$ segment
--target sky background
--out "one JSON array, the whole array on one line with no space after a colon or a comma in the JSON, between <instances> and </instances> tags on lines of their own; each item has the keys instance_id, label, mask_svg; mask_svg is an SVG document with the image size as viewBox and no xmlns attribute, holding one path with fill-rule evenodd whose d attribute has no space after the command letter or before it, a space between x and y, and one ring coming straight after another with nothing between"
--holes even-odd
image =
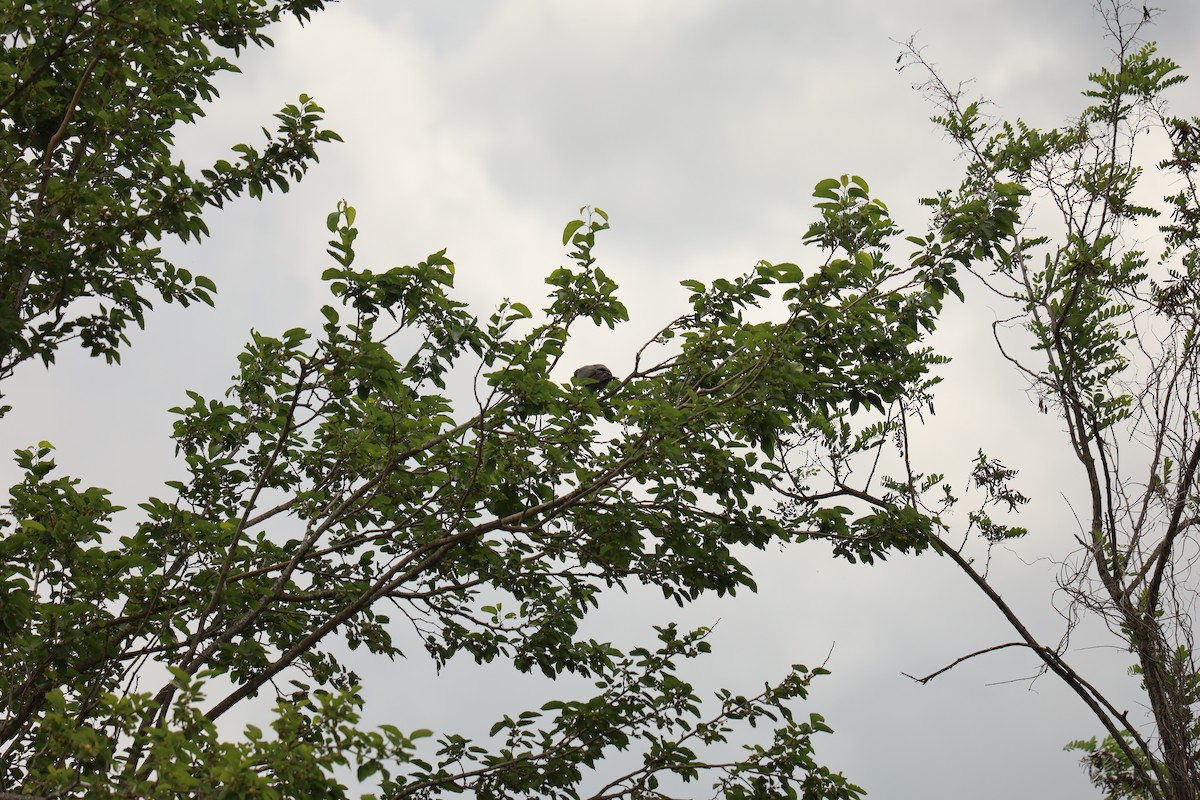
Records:
<instances>
[{"instance_id":1,"label":"sky background","mask_svg":"<svg viewBox=\"0 0 1200 800\"><path fill-rule=\"evenodd\" d=\"M119 503L131 507L183 472L173 455L168 409L185 401L184 389L221 395L251 328L270 334L320 324L327 216L341 198L358 208L358 265L382 270L446 247L457 265L460 295L485 315L505 296L533 305L545 295L544 276L565 260L560 231L585 203L606 209L613 225L597 245L601 265L619 284L633 320L616 331L585 331L570 344L568 364L605 362L619 375L630 368L635 347L685 307L680 279L740 275L760 260L812 263L800 241L812 218L812 185L845 172L864 176L908 232L921 233L927 221L917 199L958 182L956 151L928 119L933 110L896 66L901 41L914 37L949 82L974 79L971 91L994 101L991 113L1053 127L1082 110L1086 75L1109 63L1101 19L1086 0L803 2L799 0L510 0L344 0L302 27L289 23L272 31L277 47L238 59L245 73L220 80L221 97L201 125L179 132L179 156L197 170L272 123L271 113L303 92L314 96L346 143L324 147L320 164L289 194L242 202L207 219L213 236L197 246L165 245L175 262L218 282L217 309L158 308L117 369L65 350L53 371L27 364L6 387L13 410L0 426L3 450L50 439L64 471L113 490ZM1054 680L1020 681L1037 670L1031 656L1014 650L970 662L924 687L900 675L930 673L968 652L1015 638L951 563L932 557L900 559L867 568L833 561L820 547L805 546L754 557L759 594L705 600L682 612L645 593L617 596L589 623L589 633L626 647L649 641L652 623L713 624L715 654L688 673L697 686L750 692L794 663L827 663L834 674L816 683L806 709L823 713L837 734L818 741L818 758L880 798L1097 797L1065 742L1100 732L1080 703ZM1083 486L1067 460L1059 419L1038 413L1021 380L994 354L989 327L998 312L976 286L969 305L950 307L935 343L951 356L934 417L920 434L924 470L944 471L961 488L978 447L1022 470L1017 488L1035 499L1021 521L1032 537L996 554L990 573L1002 593L1051 642L1063 627L1051 604L1057 559L1069 554L1074 523L1068 504ZM363 664L370 722L469 732L573 689L513 674L507 667L454 664L439 677L419 651L404 664ZM1200 74L1200 4L1158 0L1150 36L1190 74ZM1084 628L1076 637L1079 667L1140 714L1125 658L1102 631ZM1195 84L1171 92L1175 109L1190 116L1200 107Z\"/></svg>"}]
</instances>

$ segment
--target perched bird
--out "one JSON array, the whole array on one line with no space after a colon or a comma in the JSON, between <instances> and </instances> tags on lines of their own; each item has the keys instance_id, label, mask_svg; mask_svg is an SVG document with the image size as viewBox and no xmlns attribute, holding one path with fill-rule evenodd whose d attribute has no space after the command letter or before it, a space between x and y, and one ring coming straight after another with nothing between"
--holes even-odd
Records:
<instances>
[{"instance_id":1,"label":"perched bird","mask_svg":"<svg viewBox=\"0 0 1200 800\"><path fill-rule=\"evenodd\" d=\"M594 364L581 367L574 371L575 382L586 386L593 392L602 390L614 377L609 368L602 364Z\"/></svg>"}]
</instances>

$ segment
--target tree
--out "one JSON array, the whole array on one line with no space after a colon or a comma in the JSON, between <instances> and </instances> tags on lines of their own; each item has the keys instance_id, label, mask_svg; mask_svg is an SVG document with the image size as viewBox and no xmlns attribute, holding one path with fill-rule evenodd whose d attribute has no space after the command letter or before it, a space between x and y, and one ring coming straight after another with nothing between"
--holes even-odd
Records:
<instances>
[{"instance_id":1,"label":"tree","mask_svg":"<svg viewBox=\"0 0 1200 800\"><path fill-rule=\"evenodd\" d=\"M0 13L0 34L6 58L0 72L0 112L5 123L0 136L0 261L5 265L0 290L0 380L29 358L51 364L59 347L68 340L116 362L130 322L142 327L152 292L168 303L212 302L213 281L166 262L152 243L170 235L185 241L208 233L201 212L247 193L254 198L276 187L284 191L317 160L316 143L339 139L335 133L320 128L321 108L307 95L278 112L279 129L261 149L238 143L236 162L221 160L196 174L172 157L174 126L194 122L215 95L214 76L237 68L213 49L237 52L249 45L270 45L263 28L289 14L305 21L325 0L253 0L249 2L112 2L108 0L44 0L36 3L6 3Z\"/></svg>"},{"instance_id":2,"label":"tree","mask_svg":"<svg viewBox=\"0 0 1200 800\"><path fill-rule=\"evenodd\" d=\"M643 764L596 790L602 796L657 796L662 785L708 776L727 796L857 797L862 791L814 760L812 737L829 730L819 715L796 718L793 705L824 670L800 667L748 697L722 690L709 705L677 673L680 662L706 653L705 632L661 627L657 645L625 652L577 636L578 622L609 587L643 581L677 601L754 586L733 548L764 545L793 536L757 499L780 468L770 460L790 435L817 438L831 420L923 393L932 356L914 347L941 307L940 277L896 268L869 254L895 230L859 178L822 183L823 219L812 237L829 255L817 272L764 263L737 280L688 284L691 308L645 345L632 375L583 387L552 378L572 327L583 321L614 326L627 315L591 251L607 219L598 209L566 227L573 263L550 274L551 295L540 316L512 301L481 323L450 295L454 267L444 253L380 274L354 268L354 210L343 203L330 217L332 302L322 331L252 336L227 400L192 399L180 409L174 437L191 477L141 504L144 522L113 528L118 509L103 490L57 474L48 442L17 452L24 479L11 489L0 523L0 697L0 797L343 796L338 769L348 766L390 798L469 790L485 796L576 793L586 771L615 750L639 747ZM281 111L282 133L261 152L239 144L240 161L192 174L170 159L171 128L196 118L216 72L235 68L209 48L270 44L261 29L287 12L304 19L320 2L289 3L39 4L6 10L4 30L13 68L3 79L6 215L2 380L35 356L48 364L67 340L116 362L128 323L142 324L152 294L178 302L211 301L212 283L163 261L148 239L204 234L203 209L301 176L331 132L318 130L320 109L307 98ZM420 731L359 730L357 677L336 655L340 641L387 658L402 653L384 607L398 606L418 634L416 643L441 664L458 653L549 674L584 673L600 684L595 698L557 702L496 723L490 751L451 733L419 751ZM254 726L232 741L217 735L216 720L265 691L275 694L269 734ZM708 754L740 726L763 724L772 732L735 759ZM466 411L444 392L450 374L475 376L475 407ZM778 320L750 323L747 316L768 299Z\"/></svg>"},{"instance_id":3,"label":"tree","mask_svg":"<svg viewBox=\"0 0 1200 800\"><path fill-rule=\"evenodd\" d=\"M178 413L174 437L191 473L172 500L150 499L139 529L112 542L106 523L115 510L102 493L56 477L47 444L19 454L28 475L9 502L3 681L14 702L0 732L10 756L7 779L31 797L69 791L153 796L210 785L250 795L279 785L286 796L341 796L331 768L342 764L379 779L379 796L400 797L470 789L483 796L572 795L602 754L640 744L644 765L611 781L596 796L655 796L662 773L687 781L709 771L727 796L855 797L860 790L813 761L811 736L827 729L819 716L796 720L789 705L821 671L800 667L753 698L721 692L717 709L706 719L693 688L675 676L676 661L705 652L704 633L662 628L660 646L622 654L606 643L577 638L578 623L608 587L643 581L677 601L754 586L732 548L790 540L794 535L754 497L775 482L780 467L769 460L789 436L820 437L833 418L923 395L932 354L913 347L940 307L940 278L895 268L867 253L895 230L860 178L822 183L823 219L811 236L831 257L807 277L793 264L760 264L752 274L706 286L689 281L691 310L663 328L638 354L635 372L601 390L551 379L572 328L582 321L615 326L627 315L591 250L607 219L598 209L565 228L574 265L551 272L549 299L540 316L512 301L481 323L448 294L454 267L442 251L415 265L380 273L354 269L354 210L343 203L329 218L335 266L324 274L340 304L327 306L320 337L298 328L274 337L256 334L240 359L241 375L224 402L195 395ZM356 676L336 655L339 640L389 658L403 653L385 606L398 606L439 664L462 652L482 661L509 659L518 669L591 675L603 690L591 700L555 703L496 723L494 752L450 734L438 741L436 762L414 755L415 732L356 730ZM272 740L252 729L242 744L219 741L213 722L268 687L277 691ZM736 722L775 721L773 739L732 761L706 761L701 748L726 740ZM473 413L459 417L443 389L452 370L477 378ZM847 548L921 550L929 543L918 530ZM124 690L150 660L170 670L155 693ZM781 290L777 322L749 322L746 313ZM201 690L221 692L201 711ZM399 359L392 342L408 343Z\"/></svg>"},{"instance_id":4,"label":"tree","mask_svg":"<svg viewBox=\"0 0 1200 800\"><path fill-rule=\"evenodd\" d=\"M685 662L708 651L704 632L661 626L657 643L625 652L579 635L579 623L610 588L645 583L678 602L755 587L739 548L828 539L838 555L866 564L899 553L937 553L966 572L1013 623L1019 640L1093 709L1108 740L1082 743L1096 782L1112 797L1194 798L1196 670L1190 646L1186 562L1197 515L1195 384L1197 198L1189 187L1168 200L1167 250L1152 281L1144 254L1121 248L1120 229L1152 213L1136 199L1132 144L1152 124L1172 136L1165 166L1188 180L1196 161L1197 123L1167 116L1159 95L1180 79L1112 9L1118 64L1094 76L1094 106L1060 132L994 124L931 74L940 122L970 156L963 186L930 199L931 225L906 260L890 256L903 235L860 177L844 176L820 182L806 265L761 263L741 278L686 282L688 308L637 351L632 372L606 381L574 383L564 347L580 324L616 326L628 316L593 252L609 218L592 208L564 229L570 264L552 271L541 309L508 299L482 321L453 296L454 265L442 250L413 265L375 272L355 264L355 210L343 202L330 216L330 300L321 330L253 334L223 400L188 393L173 434L190 476L142 504L143 522L123 527L106 492L58 475L46 442L18 452L24 478L8 495L0 543L0 797L346 797L345 768L387 799L470 792L482 797L661 797L704 777L725 797L860 797L861 790L815 760L814 736L829 730L820 716L795 714L820 669L797 668L755 694L720 690L708 705L682 675ZM982 452L969 472L984 501L959 520L954 492L941 475L918 472L907 443L936 392L938 356L926 342L948 295L965 300L958 273L972 272L1013 302L1042 366L1014 357L1066 424L1069 442L1091 481L1094 518L1079 538L1084 559L1074 596L1120 621L1155 711L1150 727L1137 726L1068 664L1066 649L1039 643L972 564L971 553L1026 534L999 516L1023 505L1014 470ZM439 665L456 656L594 680L598 693L501 718L486 741L359 725L359 681L339 644L387 659L424 649ZM1031 197L1057 198L1066 230L1060 242L1025 235ZM275 704L239 738L219 735L215 722L261 695ZM1143 493L1126 476L1129 433L1150 435ZM721 748L745 725L771 730L733 759ZM623 749L639 754L634 768L604 767L604 758ZM122 284L127 309L146 307L135 279ZM30 228L28 249L50 251L57 240ZM40 356L49 336L15 346ZM447 389L451 380L471 386L469 399ZM951 544L957 526L969 543Z\"/></svg>"},{"instance_id":5,"label":"tree","mask_svg":"<svg viewBox=\"0 0 1200 800\"><path fill-rule=\"evenodd\" d=\"M1200 676L1194 644L1195 544L1200 515L1200 371L1197 363L1200 328L1200 201L1195 178L1200 156L1200 119L1171 115L1163 94L1186 79L1175 64L1139 38L1154 16L1147 7L1107 0L1098 5L1113 45L1115 65L1090 76L1089 105L1064 127L1049 131L986 118L982 101L967 102L962 86L951 87L910 43L906 68L924 72L922 87L941 111L935 120L962 148L968 164L962 185L928 200L938 231L917 244L929 253L968 224L985 237L971 259L959 260L993 300L1006 303L1011 315L994 325L999 350L1027 380L1043 412L1061 415L1065 439L1089 490L1075 510L1080 520L1076 552L1064 560L1060 587L1072 601L1063 640L1049 644L1039 640L993 587L972 556L1030 532L992 519L992 514L1015 514L1029 499L1015 488L1017 471L981 451L970 472L970 485L983 491L984 502L956 524L950 509L958 502L941 475L916 472L907 434L920 409L900 407L893 423L904 472L875 492L845 480L847 461L861 451L856 439L827 453L832 490L818 495L798 482L791 494L803 503L835 496L850 497L881 513L910 513L932 521L934 547L965 572L1013 626L1018 640L964 656L953 664L1004 647L1027 647L1094 712L1104 736L1074 742L1095 785L1111 798L1196 799L1200 794ZM1070 663L1071 630L1089 613L1100 619L1132 657L1131 672L1139 678L1149 713L1145 722L1117 707ZM980 227L974 220L1019 197L1019 221L1005 233ZM1152 205L1139 183L1149 174L1172 189L1162 204ZM821 535L862 535L861 518ZM825 511L807 504L807 517L819 524ZM1159 154L1155 167L1142 166L1145 150ZM1145 252L1158 241L1158 256Z\"/></svg>"}]
</instances>

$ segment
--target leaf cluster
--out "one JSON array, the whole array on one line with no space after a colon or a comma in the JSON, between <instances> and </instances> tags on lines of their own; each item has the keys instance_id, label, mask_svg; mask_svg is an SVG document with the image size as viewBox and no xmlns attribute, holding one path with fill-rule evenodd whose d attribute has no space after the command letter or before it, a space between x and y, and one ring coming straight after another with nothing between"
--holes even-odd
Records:
<instances>
[{"instance_id":1,"label":"leaf cluster","mask_svg":"<svg viewBox=\"0 0 1200 800\"><path fill-rule=\"evenodd\" d=\"M673 675L673 656L708 647L664 628L662 652L634 650L629 657L578 632L606 589L648 584L678 603L755 587L739 551L790 541L796 533L764 499L777 487L785 453L828 440L856 414L882 411L926 390L936 357L919 345L941 309L942 289L924 266L892 267L882 255L892 224L861 178L818 186L822 218L809 237L828 255L809 275L794 264L760 264L739 279L687 283L689 309L635 354L633 371L601 393L555 379L575 325L617 325L629 316L592 249L608 218L596 208L565 228L571 263L552 271L541 312L507 299L485 320L453 296L455 267L443 250L416 264L378 272L357 267L353 208L343 203L328 217L331 295L322 330L252 335L225 398L190 393L175 412L174 440L189 475L170 485L176 496L141 503L145 521L115 542L105 493L56 476L48 446L21 453L27 481L13 491L4 524L21 534L10 538L0 677L9 696L20 699L0 727L10 752L43 755L13 761L4 778L33 792L63 791L88 770L72 751L79 736L98 736L107 774L148 782L164 762L228 764L233 773L201 772L223 787L263 774L285 786L302 766L315 786L333 787L334 741L355 742L355 769L400 793L434 793L468 785L451 764L474 762L474 791L516 797L536 784L570 793L603 752L640 742L646 760L617 793L653 797L662 773L689 780L711 770L729 796L855 797L857 790L812 761L809 736L825 729L818 719L793 720L784 702L803 697L807 679L794 675L751 700L723 694L721 713L701 724L695 692ZM424 649L439 665L462 653L480 662L506 661L522 671L589 676L605 689L595 701L551 707L495 730L512 740L498 751L443 737L440 761L412 760L405 737L350 732L360 681L339 646L392 658ZM276 738L224 744L210 726L228 711L274 685ZM737 719L779 722L773 740L716 769L687 742L721 743ZM875 552L926 547L921 521L879 516L859 523ZM283 754L303 720L327 733L299 761ZM150 693L128 690L147 662L171 669L172 678ZM475 400L465 408L446 388L467 377ZM874 227L866 237L829 233L849 230L856 219ZM201 711L201 698L214 689L221 694ZM286 796L320 796L312 787Z\"/></svg>"},{"instance_id":2,"label":"leaf cluster","mask_svg":"<svg viewBox=\"0 0 1200 800\"><path fill-rule=\"evenodd\" d=\"M215 77L238 69L222 52L272 44L264 29L287 14L304 20L324 6L323 0L294 0L129 2L48 0L31 4L6 4L0 12L0 40L6 57L0 65L0 260L5 265L0 283L0 379L29 358L51 364L60 345L73 340L92 354L116 362L130 324L142 327L155 295L166 303L212 303L213 281L163 259L157 242L171 236L185 242L209 233L202 214L206 207L219 208L244 193L256 198L275 187L285 192L317 159L316 144L339 139L336 133L320 128L322 109L307 95L277 112L278 132L264 130L264 146L235 145L236 161L221 160L196 172L175 159L171 149L178 126L195 122L216 95Z\"/></svg>"}]
</instances>

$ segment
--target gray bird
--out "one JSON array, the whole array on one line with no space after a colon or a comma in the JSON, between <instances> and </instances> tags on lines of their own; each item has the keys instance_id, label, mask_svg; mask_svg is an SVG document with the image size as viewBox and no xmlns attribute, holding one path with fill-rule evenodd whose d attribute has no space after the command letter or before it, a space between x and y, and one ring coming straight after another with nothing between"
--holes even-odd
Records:
<instances>
[{"instance_id":1,"label":"gray bird","mask_svg":"<svg viewBox=\"0 0 1200 800\"><path fill-rule=\"evenodd\" d=\"M574 377L577 383L587 386L591 391L595 392L603 389L614 377L609 368L602 364L593 364L580 367L574 371Z\"/></svg>"}]
</instances>

